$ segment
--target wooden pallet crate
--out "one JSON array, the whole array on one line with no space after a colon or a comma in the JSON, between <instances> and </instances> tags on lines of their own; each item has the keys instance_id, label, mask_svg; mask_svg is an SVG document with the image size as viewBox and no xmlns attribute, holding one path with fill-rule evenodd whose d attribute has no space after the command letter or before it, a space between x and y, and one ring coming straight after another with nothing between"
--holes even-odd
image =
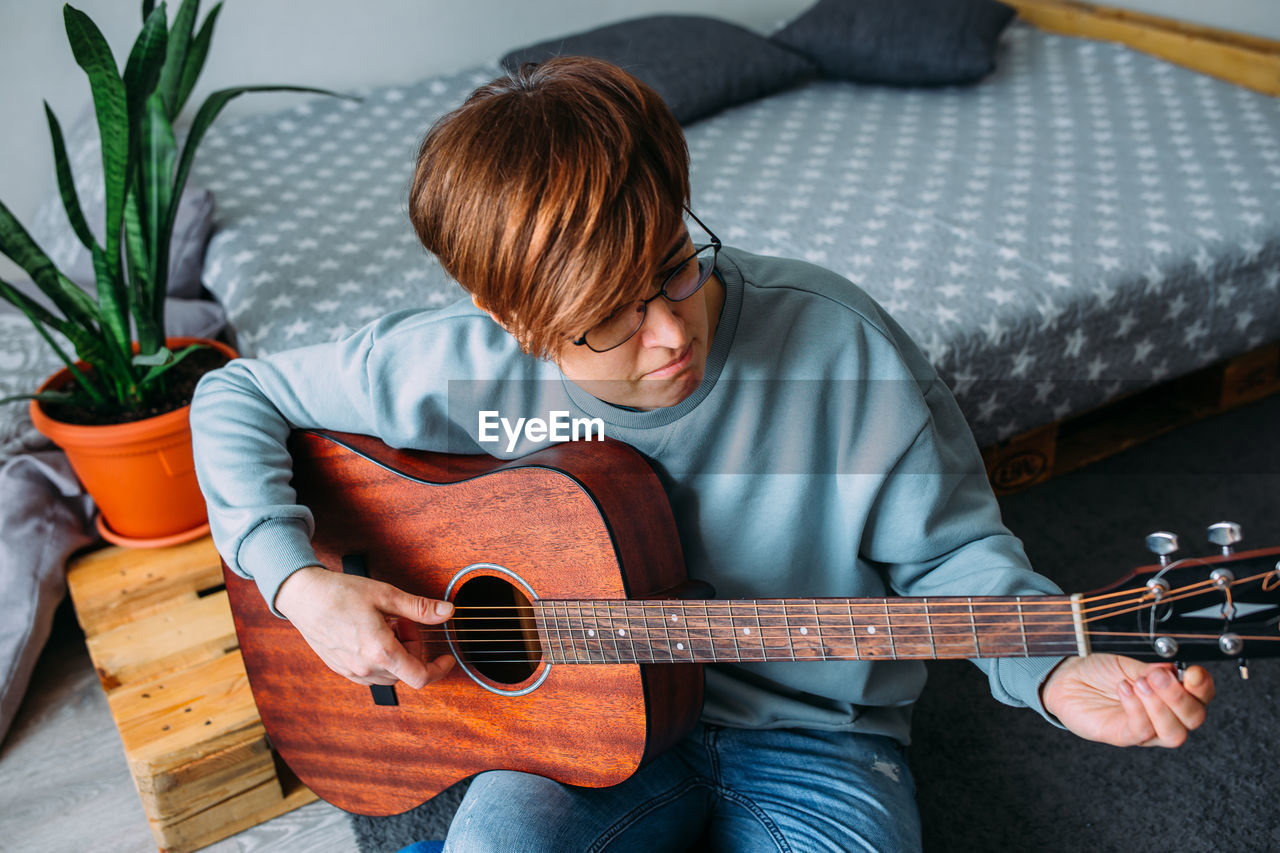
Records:
<instances>
[{"instance_id":1,"label":"wooden pallet crate","mask_svg":"<svg viewBox=\"0 0 1280 853\"><path fill-rule=\"evenodd\" d=\"M168 853L190 852L316 799L315 794L299 783L272 751L252 697L237 642L218 556L209 537L194 542L165 549L141 550L113 547L89 553L68 566L71 598L123 744L128 764L159 849Z\"/></svg>"},{"instance_id":2,"label":"wooden pallet crate","mask_svg":"<svg viewBox=\"0 0 1280 853\"><path fill-rule=\"evenodd\" d=\"M997 494L1012 493L1095 462L1185 424L1256 401L1280 391L1280 343L1273 343L1117 400L1090 411L1028 431L981 450L988 475Z\"/></svg>"}]
</instances>

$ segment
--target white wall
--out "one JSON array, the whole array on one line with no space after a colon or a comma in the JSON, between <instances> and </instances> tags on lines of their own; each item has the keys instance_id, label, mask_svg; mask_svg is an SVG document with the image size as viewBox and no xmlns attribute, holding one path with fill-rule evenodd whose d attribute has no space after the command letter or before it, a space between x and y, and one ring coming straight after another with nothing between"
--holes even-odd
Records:
<instances>
[{"instance_id":1,"label":"white wall","mask_svg":"<svg viewBox=\"0 0 1280 853\"><path fill-rule=\"evenodd\" d=\"M1098 4L1124 8L1146 13L1280 40L1280 0L1191 0L1095 0Z\"/></svg>"},{"instance_id":2,"label":"white wall","mask_svg":"<svg viewBox=\"0 0 1280 853\"><path fill-rule=\"evenodd\" d=\"M191 103L194 108L210 90L241 84L292 83L340 89L405 81L490 60L515 46L633 16L659 12L703 13L723 17L763 32L808 7L812 0L439 0L230 0L224 5L205 72ZM67 47L60 0L0 0L0 199L24 221L30 221L41 199L53 190L53 169L41 99L47 99L66 128L90 100L87 82ZM1280 39L1280 0L1120 0L1117 4ZM121 66L140 25L139 0L76 0L76 4L102 28ZM248 94L229 106L227 114L279 108L297 96ZM0 257L0 276L10 278L20 273L6 260ZM170 0L171 17L180 0ZM204 0L202 13L214 4Z\"/></svg>"}]
</instances>

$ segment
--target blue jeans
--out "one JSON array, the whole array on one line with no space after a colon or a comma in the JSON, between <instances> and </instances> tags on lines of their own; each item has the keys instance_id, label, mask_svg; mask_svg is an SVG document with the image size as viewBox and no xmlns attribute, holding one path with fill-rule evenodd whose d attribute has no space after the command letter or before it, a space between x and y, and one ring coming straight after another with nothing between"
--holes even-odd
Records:
<instances>
[{"instance_id":1,"label":"blue jeans","mask_svg":"<svg viewBox=\"0 0 1280 853\"><path fill-rule=\"evenodd\" d=\"M892 738L875 735L795 729L747 730L699 724L689 736L624 782L609 788L577 788L530 774L508 771L487 771L474 780L454 818L445 845L445 853L580 853L705 849L743 853L751 851L920 851L920 822L904 748Z\"/></svg>"}]
</instances>

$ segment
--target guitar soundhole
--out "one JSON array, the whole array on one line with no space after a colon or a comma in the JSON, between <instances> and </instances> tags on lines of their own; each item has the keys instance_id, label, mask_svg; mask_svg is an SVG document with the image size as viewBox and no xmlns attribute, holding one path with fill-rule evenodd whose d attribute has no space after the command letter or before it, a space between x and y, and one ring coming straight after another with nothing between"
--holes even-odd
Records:
<instances>
[{"instance_id":1,"label":"guitar soundhole","mask_svg":"<svg viewBox=\"0 0 1280 853\"><path fill-rule=\"evenodd\" d=\"M464 582L452 600L458 611L452 622L456 646L468 667L491 681L504 685L516 685L528 680L538 668L542 655L531 604L522 591L502 578L480 574Z\"/></svg>"}]
</instances>

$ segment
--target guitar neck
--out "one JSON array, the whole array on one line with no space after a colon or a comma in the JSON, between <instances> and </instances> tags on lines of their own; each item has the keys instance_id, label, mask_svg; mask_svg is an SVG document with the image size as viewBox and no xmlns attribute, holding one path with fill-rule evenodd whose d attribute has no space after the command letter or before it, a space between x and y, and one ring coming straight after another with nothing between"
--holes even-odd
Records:
<instances>
[{"instance_id":1,"label":"guitar neck","mask_svg":"<svg viewBox=\"0 0 1280 853\"><path fill-rule=\"evenodd\" d=\"M585 664L774 661L942 659L1079 655L1088 649L1078 613L1070 596L1032 596L1000 597L763 599L757 600L539 600L533 604L541 646L551 662Z\"/></svg>"}]
</instances>

